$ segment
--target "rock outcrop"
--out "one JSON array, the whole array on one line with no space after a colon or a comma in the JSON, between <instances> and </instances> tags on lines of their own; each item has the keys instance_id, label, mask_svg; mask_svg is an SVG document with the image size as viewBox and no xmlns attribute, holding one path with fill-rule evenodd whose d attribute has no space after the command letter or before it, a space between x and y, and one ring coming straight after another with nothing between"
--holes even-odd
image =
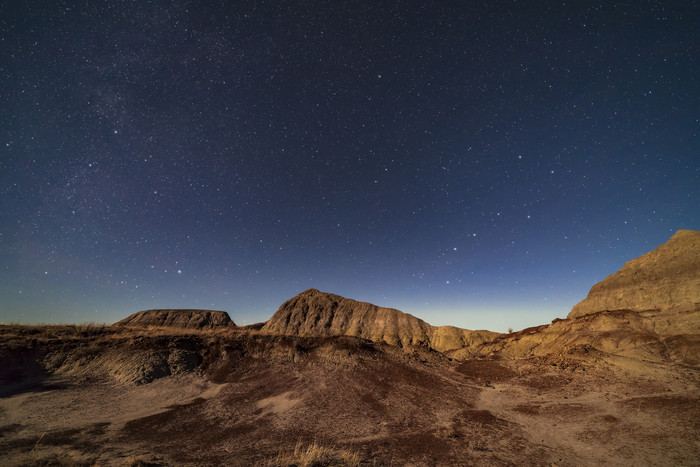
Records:
<instances>
[{"instance_id":1,"label":"rock outcrop","mask_svg":"<svg viewBox=\"0 0 700 467\"><path fill-rule=\"evenodd\" d=\"M395 309L379 307L369 303L361 302L313 289L309 289L286 301L266 324L261 329L262 333L304 336L335 336L342 335L359 337L370 340L401 346L422 346L444 351L482 343L493 339L498 333L486 331L472 331L448 326L434 327L420 319Z\"/></svg>"},{"instance_id":2,"label":"rock outcrop","mask_svg":"<svg viewBox=\"0 0 700 467\"><path fill-rule=\"evenodd\" d=\"M146 310L135 313L113 325L118 326L153 326L203 330L235 327L235 323L231 319L226 311L187 309L155 309L151 310Z\"/></svg>"},{"instance_id":3,"label":"rock outcrop","mask_svg":"<svg viewBox=\"0 0 700 467\"><path fill-rule=\"evenodd\" d=\"M586 299L574 306L567 318L574 318L597 312L622 309L635 311L654 310L666 310L674 308L695 309L700 302L700 231L680 230L666 243L644 255L628 262L618 271L592 287Z\"/></svg>"},{"instance_id":4,"label":"rock outcrop","mask_svg":"<svg viewBox=\"0 0 700 467\"><path fill-rule=\"evenodd\" d=\"M479 347L477 354L488 356L495 353L506 358L526 358L593 350L637 360L651 362L672 362L693 365L700 365L700 306L693 309L678 309L642 311L625 310L603 311L569 319L557 319L551 324L526 329L512 334L504 335ZM467 353L461 349L445 355L457 359L467 358L476 352Z\"/></svg>"},{"instance_id":5,"label":"rock outcrop","mask_svg":"<svg viewBox=\"0 0 700 467\"><path fill-rule=\"evenodd\" d=\"M573 308L567 319L557 319L550 324L527 329L500 337L482 346L477 350L484 356L496 354L509 358L525 358L557 355L562 358L595 352L649 362L671 362L693 365L700 364L700 231L680 230L666 243L640 257L627 262L619 271L592 287L588 297ZM453 358L465 358L465 351L459 350L446 354Z\"/></svg>"}]
</instances>

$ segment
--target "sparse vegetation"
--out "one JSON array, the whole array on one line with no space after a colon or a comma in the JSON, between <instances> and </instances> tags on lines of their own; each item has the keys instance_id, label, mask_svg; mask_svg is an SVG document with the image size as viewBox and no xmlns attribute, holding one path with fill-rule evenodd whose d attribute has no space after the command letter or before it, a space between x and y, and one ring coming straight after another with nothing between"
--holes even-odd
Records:
<instances>
[{"instance_id":1,"label":"sparse vegetation","mask_svg":"<svg viewBox=\"0 0 700 467\"><path fill-rule=\"evenodd\" d=\"M360 457L358 453L350 450L337 450L332 447L322 445L315 441L305 446L300 440L296 445L293 451L281 451L275 460L272 465L284 467L309 467L332 466L360 466Z\"/></svg>"},{"instance_id":2,"label":"sparse vegetation","mask_svg":"<svg viewBox=\"0 0 700 467\"><path fill-rule=\"evenodd\" d=\"M82 463L73 457L65 450L61 450L61 451L48 454L41 454L34 451L19 459L19 465L23 465L35 467L44 466L60 466L62 467L88 465L92 465L88 462Z\"/></svg>"},{"instance_id":3,"label":"sparse vegetation","mask_svg":"<svg viewBox=\"0 0 700 467\"><path fill-rule=\"evenodd\" d=\"M30 451L18 456L17 461L17 465L31 466L33 467L46 466L73 467L95 465L95 459L84 458L66 447L45 446L41 443L47 433L45 431L36 442Z\"/></svg>"},{"instance_id":4,"label":"sparse vegetation","mask_svg":"<svg viewBox=\"0 0 700 467\"><path fill-rule=\"evenodd\" d=\"M111 338L116 339L137 337L147 335L151 337L158 336L190 336L195 335L211 337L221 337L260 334L257 330L245 328L231 328L216 330L203 330L153 326L142 327L138 326L111 326L103 324L88 323L84 324L41 324L29 325L12 323L8 324L0 324L0 340L7 342L18 339L23 341L28 337L43 341L52 340L81 339L104 339Z\"/></svg>"}]
</instances>

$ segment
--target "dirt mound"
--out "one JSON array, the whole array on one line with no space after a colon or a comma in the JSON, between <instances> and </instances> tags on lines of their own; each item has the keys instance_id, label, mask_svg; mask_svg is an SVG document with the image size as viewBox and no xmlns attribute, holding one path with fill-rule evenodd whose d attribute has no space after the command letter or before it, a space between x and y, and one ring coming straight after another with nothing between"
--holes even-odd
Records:
<instances>
[{"instance_id":1,"label":"dirt mound","mask_svg":"<svg viewBox=\"0 0 700 467\"><path fill-rule=\"evenodd\" d=\"M449 326L434 327L418 318L395 309L379 307L370 303L360 302L314 289L310 289L286 301L266 324L262 327L261 331L270 334L305 336L337 336L342 335L359 337L377 342L383 342L404 347L411 346L422 346L442 351L476 345L492 339L499 334L487 331L472 331Z\"/></svg>"},{"instance_id":2,"label":"dirt mound","mask_svg":"<svg viewBox=\"0 0 700 467\"><path fill-rule=\"evenodd\" d=\"M152 310L146 310L135 313L124 319L116 323L115 326L149 326L170 327L188 329L216 329L221 328L234 327L235 323L231 319L225 311L191 309L154 309Z\"/></svg>"},{"instance_id":3,"label":"dirt mound","mask_svg":"<svg viewBox=\"0 0 700 467\"><path fill-rule=\"evenodd\" d=\"M431 327L430 338L430 347L441 352L448 352L460 348L465 356L474 356L481 345L492 341L502 334L484 330L471 330L459 328L452 326L440 326L436 327Z\"/></svg>"},{"instance_id":4,"label":"dirt mound","mask_svg":"<svg viewBox=\"0 0 700 467\"><path fill-rule=\"evenodd\" d=\"M602 311L624 309L638 311L657 309L663 310L675 307L684 307L692 311L700 301L700 231L680 230L666 243L644 255L628 262L618 271L592 287L586 299L574 306L568 317L573 318Z\"/></svg>"},{"instance_id":5,"label":"dirt mound","mask_svg":"<svg viewBox=\"0 0 700 467\"><path fill-rule=\"evenodd\" d=\"M175 407L166 412L128 422L122 431L124 439L140 443L146 450L162 445L175 465L228 465L233 457L242 465L441 465L514 463L523 454L544 464L551 460L546 450L535 444L525 444L526 437L522 430L487 410L474 408L482 385L462 373L455 372L451 363L438 353L422 348L403 348L346 336L325 338L261 335L221 342L226 353L212 360L210 364L221 367L212 374L215 382L226 385L216 398ZM338 457L356 458L356 462L306 461L285 453L307 448L317 442L332 448ZM268 352L290 357L274 361ZM491 450L497 444L503 448L497 454Z\"/></svg>"}]
</instances>

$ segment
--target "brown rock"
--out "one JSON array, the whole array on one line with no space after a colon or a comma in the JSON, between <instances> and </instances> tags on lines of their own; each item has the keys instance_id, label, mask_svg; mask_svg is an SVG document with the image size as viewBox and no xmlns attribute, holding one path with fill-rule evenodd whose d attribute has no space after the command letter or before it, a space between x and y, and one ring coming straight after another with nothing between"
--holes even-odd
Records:
<instances>
[{"instance_id":1,"label":"brown rock","mask_svg":"<svg viewBox=\"0 0 700 467\"><path fill-rule=\"evenodd\" d=\"M224 311L189 309L155 309L137 312L122 320L116 323L115 326L151 326L170 327L188 329L214 329L230 327L235 327L235 323L230 318L228 314Z\"/></svg>"},{"instance_id":2,"label":"brown rock","mask_svg":"<svg viewBox=\"0 0 700 467\"><path fill-rule=\"evenodd\" d=\"M629 363L633 360L650 362L672 362L694 365L700 364L700 306L694 309L672 308L665 310L637 311L627 310L603 311L589 314L576 318L555 320L549 325L540 326L505 335L472 350L471 354L477 353L485 356L496 353L505 358L525 358L574 353L579 356L591 349L605 354L623 356ZM445 354L456 359L463 359L469 357L462 349Z\"/></svg>"},{"instance_id":3,"label":"brown rock","mask_svg":"<svg viewBox=\"0 0 700 467\"><path fill-rule=\"evenodd\" d=\"M369 303L361 302L313 289L309 289L286 301L266 324L262 328L263 333L305 336L332 336L343 335L361 337L369 340L401 346L419 345L442 351L459 348L493 339L498 333L486 331L471 331L448 326L434 327L420 319L395 309L379 307Z\"/></svg>"},{"instance_id":4,"label":"brown rock","mask_svg":"<svg viewBox=\"0 0 700 467\"><path fill-rule=\"evenodd\" d=\"M626 309L635 311L654 310L664 310L681 307L694 310L695 304L700 303L700 231L680 230L666 243L644 255L628 262L618 271L592 287L586 299L574 306L567 318L574 318L601 311Z\"/></svg>"}]
</instances>

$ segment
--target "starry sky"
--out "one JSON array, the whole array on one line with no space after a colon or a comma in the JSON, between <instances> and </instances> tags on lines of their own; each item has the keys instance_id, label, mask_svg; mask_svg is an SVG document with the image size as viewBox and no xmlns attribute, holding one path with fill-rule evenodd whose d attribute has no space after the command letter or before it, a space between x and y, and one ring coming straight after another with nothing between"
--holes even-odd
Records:
<instances>
[{"instance_id":1,"label":"starry sky","mask_svg":"<svg viewBox=\"0 0 700 467\"><path fill-rule=\"evenodd\" d=\"M678 229L700 229L700 46L698 4L694 1L467 2L283 1L37 1L0 3L0 322L112 322L146 308L209 308L227 310L239 325L267 320L285 300L310 287L406 311L434 324L503 331L546 323L569 312L594 283L667 240Z\"/></svg>"}]
</instances>

